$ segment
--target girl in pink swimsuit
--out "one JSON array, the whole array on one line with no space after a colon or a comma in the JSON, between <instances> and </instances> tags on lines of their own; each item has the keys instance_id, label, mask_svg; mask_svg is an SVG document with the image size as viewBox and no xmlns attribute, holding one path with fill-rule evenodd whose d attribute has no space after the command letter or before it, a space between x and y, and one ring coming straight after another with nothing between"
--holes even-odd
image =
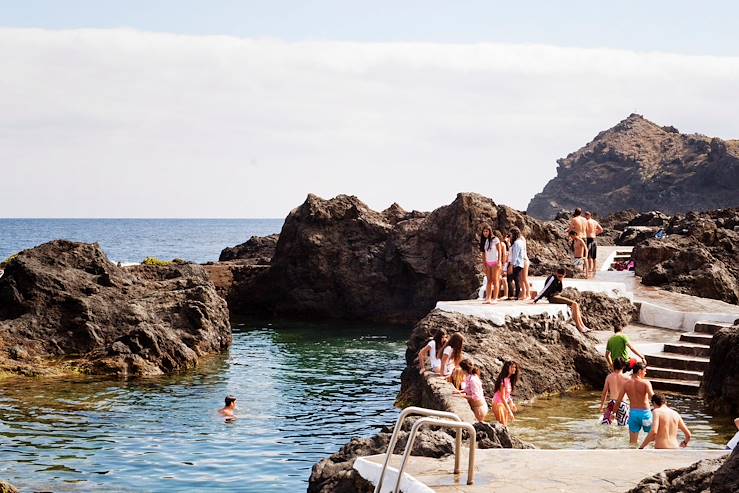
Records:
<instances>
[{"instance_id":1,"label":"girl in pink swimsuit","mask_svg":"<svg viewBox=\"0 0 739 493\"><path fill-rule=\"evenodd\" d=\"M485 400L480 375L480 370L468 359L464 359L460 362L459 366L465 377L463 387L464 393L457 394L466 398L478 422L483 422L485 417L488 413L489 409Z\"/></svg>"},{"instance_id":2,"label":"girl in pink swimsuit","mask_svg":"<svg viewBox=\"0 0 739 493\"><path fill-rule=\"evenodd\" d=\"M495 393L492 400L492 407L496 418L502 425L507 426L509 422L514 420L514 413L516 407L512 399L511 392L515 387L518 376L517 365L515 361L506 361L495 383Z\"/></svg>"}]
</instances>

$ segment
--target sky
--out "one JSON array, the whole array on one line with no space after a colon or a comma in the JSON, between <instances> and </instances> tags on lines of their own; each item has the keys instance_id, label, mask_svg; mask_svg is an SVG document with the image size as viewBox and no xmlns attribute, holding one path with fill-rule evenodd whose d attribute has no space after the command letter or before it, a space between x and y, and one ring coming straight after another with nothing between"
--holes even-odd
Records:
<instances>
[{"instance_id":1,"label":"sky","mask_svg":"<svg viewBox=\"0 0 739 493\"><path fill-rule=\"evenodd\" d=\"M734 26L739 4L710 2L699 9L689 2L614 2L606 7L584 2L444 2L126 1L0 1L0 217L283 217L311 192L327 199L341 193L356 195L376 210L397 202L406 209L428 210L451 202L458 191L475 191L522 210L556 173L556 162L635 111L662 125L724 138L738 138L739 32Z\"/></svg>"}]
</instances>

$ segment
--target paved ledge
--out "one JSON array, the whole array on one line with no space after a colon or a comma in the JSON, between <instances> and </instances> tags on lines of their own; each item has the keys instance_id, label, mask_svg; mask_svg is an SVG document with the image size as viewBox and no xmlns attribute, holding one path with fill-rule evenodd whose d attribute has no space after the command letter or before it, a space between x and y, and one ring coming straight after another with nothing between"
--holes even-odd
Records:
<instances>
[{"instance_id":1,"label":"paved ledge","mask_svg":"<svg viewBox=\"0 0 739 493\"><path fill-rule=\"evenodd\" d=\"M401 487L405 493L450 492L475 493L479 492L502 491L509 493L537 491L543 493L568 491L621 493L635 486L643 479L666 469L682 468L702 459L722 457L726 451L685 449L679 450L550 450L528 449L486 449L477 451L475 485L466 485L466 452L463 452L462 474L453 475L453 456L440 459L412 456L408 462ZM366 479L375 484L385 455L375 455L357 459L354 468ZM382 492L390 491L396 480L401 456L393 456L383 486Z\"/></svg>"},{"instance_id":2,"label":"paved ledge","mask_svg":"<svg viewBox=\"0 0 739 493\"><path fill-rule=\"evenodd\" d=\"M482 300L465 300L461 301L439 301L435 308L449 312L456 312L489 320L494 324L500 326L504 326L506 315L515 318L522 316L533 316L546 315L552 318L555 318L560 316L566 319L570 319L570 311L568 305L550 304L545 301L535 304L524 301L500 301L496 304L483 304Z\"/></svg>"}]
</instances>

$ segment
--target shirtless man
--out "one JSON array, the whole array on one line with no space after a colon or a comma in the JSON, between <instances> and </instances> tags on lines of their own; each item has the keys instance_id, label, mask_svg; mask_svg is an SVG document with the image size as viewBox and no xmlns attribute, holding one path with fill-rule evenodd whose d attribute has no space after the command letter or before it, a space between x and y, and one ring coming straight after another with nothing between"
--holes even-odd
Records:
<instances>
[{"instance_id":1,"label":"shirtless man","mask_svg":"<svg viewBox=\"0 0 739 493\"><path fill-rule=\"evenodd\" d=\"M631 407L628 421L630 440L630 444L634 446L638 445L639 432L643 429L647 433L651 432L652 426L653 418L649 403L649 400L654 394L651 383L645 379L646 372L646 368L644 364L640 362L634 366L632 378L625 384L619 395L614 409L619 409L623 400L624 395L628 395Z\"/></svg>"},{"instance_id":2,"label":"shirtless man","mask_svg":"<svg viewBox=\"0 0 739 493\"><path fill-rule=\"evenodd\" d=\"M220 415L224 417L226 421L231 421L237 419L234 413L234 411L238 408L237 404L237 400L233 395L229 395L225 397L224 402L225 406L218 411Z\"/></svg>"},{"instance_id":3,"label":"shirtless man","mask_svg":"<svg viewBox=\"0 0 739 493\"><path fill-rule=\"evenodd\" d=\"M613 361L613 369L606 379L603 390L600 408L600 412L604 414L600 424L607 425L612 424L611 413L615 411L615 405L617 400L629 378L623 374L624 364L623 360L618 358ZM624 426L627 424L629 412L629 404L623 401L616 412L616 420L619 426ZM607 408L605 403L607 398L610 398Z\"/></svg>"},{"instance_id":4,"label":"shirtless man","mask_svg":"<svg viewBox=\"0 0 739 493\"><path fill-rule=\"evenodd\" d=\"M654 420L652 431L647 435L640 448L643 449L654 440L656 449L672 449L683 448L687 446L691 438L691 433L678 413L667 406L666 399L662 394L656 393L651 400L654 405L653 416ZM677 437L677 433L678 429L682 431L685 437L683 441L678 444Z\"/></svg>"},{"instance_id":5,"label":"shirtless man","mask_svg":"<svg viewBox=\"0 0 739 493\"><path fill-rule=\"evenodd\" d=\"M586 265L587 247L586 242L582 238L578 236L576 232L571 230L569 233L571 243L573 248L575 260L574 264L577 271L582 271L586 269Z\"/></svg>"},{"instance_id":6,"label":"shirtless man","mask_svg":"<svg viewBox=\"0 0 739 493\"><path fill-rule=\"evenodd\" d=\"M586 232L587 254L587 272L593 275L595 274L596 267L597 247L596 237L604 231L600 224L593 218L591 212L587 211L583 214L586 220Z\"/></svg>"},{"instance_id":7,"label":"shirtless man","mask_svg":"<svg viewBox=\"0 0 739 493\"><path fill-rule=\"evenodd\" d=\"M575 231L578 237L585 239L586 237L586 225L587 221L582 215L582 208L576 208L572 217L569 224L568 231Z\"/></svg>"}]
</instances>

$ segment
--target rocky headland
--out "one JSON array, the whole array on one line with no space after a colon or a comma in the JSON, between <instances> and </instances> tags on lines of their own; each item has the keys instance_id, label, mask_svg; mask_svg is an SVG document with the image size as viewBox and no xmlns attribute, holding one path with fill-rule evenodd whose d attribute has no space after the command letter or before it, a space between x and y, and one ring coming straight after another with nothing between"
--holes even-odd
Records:
<instances>
[{"instance_id":1,"label":"rocky headland","mask_svg":"<svg viewBox=\"0 0 739 493\"><path fill-rule=\"evenodd\" d=\"M428 213L405 211L396 204L382 212L373 211L356 197L343 195L327 200L311 195L287 216L269 264L264 257L247 265L238 265L231 261L206 267L218 289L227 299L232 312L239 315L259 314L306 318L357 319L396 323L414 323L427 314L439 300L474 299L481 284L478 244L481 225L488 222L494 230L505 232L516 225L527 237L532 276L547 274L560 265L569 266L570 258L562 224L542 222L478 194L461 192L452 203Z\"/></svg>"},{"instance_id":2,"label":"rocky headland","mask_svg":"<svg viewBox=\"0 0 739 493\"><path fill-rule=\"evenodd\" d=\"M231 345L231 330L226 302L218 295L204 268L193 264L158 266L140 265L122 268L109 261L98 245L56 240L19 253L8 264L0 281L0 371L30 375L77 371L125 376L134 375L156 375L192 368L205 356L224 352Z\"/></svg>"},{"instance_id":3,"label":"rocky headland","mask_svg":"<svg viewBox=\"0 0 739 493\"><path fill-rule=\"evenodd\" d=\"M557 161L557 175L529 203L527 211L532 216L543 219L552 219L560 209L573 210L576 206L591 210L603 216L620 210L633 209L640 211L660 210L669 213L696 211L739 206L739 140L723 140L698 134L683 134L673 127L663 127L647 120L640 115L633 114L615 126L598 134L593 140L580 149Z\"/></svg>"}]
</instances>

